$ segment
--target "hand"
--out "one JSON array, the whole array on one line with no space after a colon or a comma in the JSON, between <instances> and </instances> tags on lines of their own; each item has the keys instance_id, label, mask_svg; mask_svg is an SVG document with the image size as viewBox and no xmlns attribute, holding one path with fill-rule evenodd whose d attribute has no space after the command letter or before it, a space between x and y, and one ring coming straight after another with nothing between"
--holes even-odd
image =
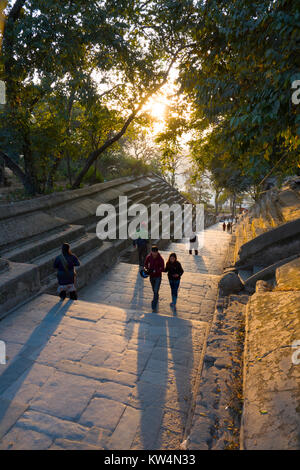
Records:
<instances>
[{"instance_id":1,"label":"hand","mask_svg":"<svg viewBox=\"0 0 300 470\"><path fill-rule=\"evenodd\" d=\"M178 278L179 276L179 274L174 274L173 277Z\"/></svg>"}]
</instances>

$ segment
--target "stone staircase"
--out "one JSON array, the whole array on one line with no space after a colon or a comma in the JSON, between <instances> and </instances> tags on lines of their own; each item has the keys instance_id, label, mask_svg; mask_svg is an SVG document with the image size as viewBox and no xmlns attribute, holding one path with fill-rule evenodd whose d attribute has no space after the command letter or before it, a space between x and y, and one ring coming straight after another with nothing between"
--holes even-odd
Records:
<instances>
[{"instance_id":1,"label":"stone staircase","mask_svg":"<svg viewBox=\"0 0 300 470\"><path fill-rule=\"evenodd\" d=\"M61 243L66 242L70 243L73 251L80 259L81 265L78 270L78 289L87 284L92 277L104 271L112 265L122 253L132 245L132 241L120 239L109 241L101 241L96 234L96 226L101 218L96 216L97 207L102 203L114 204L118 218L118 210L119 196L127 196L129 205L143 203L148 209L152 203L183 204L187 202L181 194L161 178L153 174L137 177L127 177L95 185L87 188L55 194L13 204L0 205L0 257L9 262L2 269L0 273L0 316L20 303L43 292L53 293L56 285L56 274L53 270L53 261L60 251ZM128 222L133 219L128 218Z\"/></svg>"},{"instance_id":2,"label":"stone staircase","mask_svg":"<svg viewBox=\"0 0 300 470\"><path fill-rule=\"evenodd\" d=\"M215 225L206 230L199 256L189 255L184 242L177 242L160 251L166 261L170 251L176 251L185 271L181 280L176 316L170 307L170 289L166 273L162 279L158 313L151 313L152 288L148 279L142 279L137 265L120 262L81 289L78 301L59 301L57 296L44 294L16 309L0 321L0 339L6 342L8 362L0 371L0 449L13 449L140 450L146 449L177 450L193 428L194 446L199 446L196 439L201 437L198 426L199 415L194 413L199 391L199 380L206 350L206 342L215 311L218 284L230 236Z\"/></svg>"}]
</instances>

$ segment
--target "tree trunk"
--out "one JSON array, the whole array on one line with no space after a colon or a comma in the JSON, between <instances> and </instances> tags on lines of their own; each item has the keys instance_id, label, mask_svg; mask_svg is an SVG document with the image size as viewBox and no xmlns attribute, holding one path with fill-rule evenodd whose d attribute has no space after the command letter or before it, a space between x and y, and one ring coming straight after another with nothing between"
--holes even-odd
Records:
<instances>
[{"instance_id":1,"label":"tree trunk","mask_svg":"<svg viewBox=\"0 0 300 470\"><path fill-rule=\"evenodd\" d=\"M215 215L217 216L219 212L219 197L221 192L220 190L216 190L215 197Z\"/></svg>"},{"instance_id":2,"label":"tree trunk","mask_svg":"<svg viewBox=\"0 0 300 470\"><path fill-rule=\"evenodd\" d=\"M0 186L5 186L6 181L5 180L5 167L4 162L1 158L0 163Z\"/></svg>"},{"instance_id":3,"label":"tree trunk","mask_svg":"<svg viewBox=\"0 0 300 470\"><path fill-rule=\"evenodd\" d=\"M24 168L26 177L25 184L25 188L26 192L30 195L35 195L40 192L40 190L37 178L35 164L34 159L32 153L30 138L29 133L26 132L24 136L23 150L24 160Z\"/></svg>"},{"instance_id":4,"label":"tree trunk","mask_svg":"<svg viewBox=\"0 0 300 470\"><path fill-rule=\"evenodd\" d=\"M54 177L57 170L61 161L61 155L59 155L55 160L53 165L49 172L48 177L46 184L46 188L49 190L51 190L53 189L54 181Z\"/></svg>"}]
</instances>

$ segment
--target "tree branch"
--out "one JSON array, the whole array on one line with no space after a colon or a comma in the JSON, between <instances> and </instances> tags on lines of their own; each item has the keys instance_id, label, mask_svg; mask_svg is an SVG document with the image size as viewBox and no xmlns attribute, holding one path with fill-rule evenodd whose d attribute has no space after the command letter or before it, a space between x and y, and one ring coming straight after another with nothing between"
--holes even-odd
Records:
<instances>
[{"instance_id":1,"label":"tree branch","mask_svg":"<svg viewBox=\"0 0 300 470\"><path fill-rule=\"evenodd\" d=\"M2 158L5 164L23 184L24 184L26 180L26 176L24 172L22 170L17 163L15 163L13 159L10 158L7 154L0 150L0 158Z\"/></svg>"}]
</instances>

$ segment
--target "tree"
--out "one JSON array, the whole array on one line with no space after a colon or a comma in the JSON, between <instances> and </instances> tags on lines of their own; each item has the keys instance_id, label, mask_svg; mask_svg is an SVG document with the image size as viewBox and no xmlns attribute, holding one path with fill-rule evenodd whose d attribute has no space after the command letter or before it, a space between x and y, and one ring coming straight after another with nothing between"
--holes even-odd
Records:
<instances>
[{"instance_id":1,"label":"tree","mask_svg":"<svg viewBox=\"0 0 300 470\"><path fill-rule=\"evenodd\" d=\"M41 192L40 163L35 157L32 146L36 130L31 120L43 104L47 109L47 102L64 87L66 94L64 134L65 142L77 140L76 130L70 126L70 110L78 105L89 110L93 99L99 108L94 115L108 109L112 122L100 143L81 161L82 165L73 182L73 188L78 187L89 169L102 154L124 136L131 124L141 112L146 100L167 81L169 72L173 64L188 46L180 30L170 33L173 21L169 15L169 6L174 8L176 4L183 17L187 14L190 2L174 2L165 9L160 1L111 1L99 2L72 0L50 1L34 0L17 0L7 2L5 25L2 44L1 67L1 76L6 82L8 99L5 110L1 117L0 155L7 165L23 183L28 193L33 194ZM58 166L60 161L66 158L69 163L69 180L71 180L71 157L66 144L64 151L53 157L53 166L47 169L52 173ZM58 118L57 125L62 114L60 109Z\"/></svg>"},{"instance_id":2,"label":"tree","mask_svg":"<svg viewBox=\"0 0 300 470\"><path fill-rule=\"evenodd\" d=\"M190 121L195 133L194 146L199 142L198 148L203 151L203 139L211 150L211 156L222 154L225 164L229 166L233 163L238 166L243 175L249 177L255 184L272 170L281 175L295 172L299 164L299 151L300 123L298 109L291 101L291 84L299 75L300 58L299 49L299 4L290 0L280 0L275 2L271 0L257 1L240 0L239 2L199 1L195 8L195 15L189 29L190 39L197 44L185 62L181 61L179 78L181 89L192 103L193 112ZM209 129L206 139L202 134L205 129Z\"/></svg>"},{"instance_id":3,"label":"tree","mask_svg":"<svg viewBox=\"0 0 300 470\"><path fill-rule=\"evenodd\" d=\"M200 173L195 165L190 165L184 173L185 181L185 190L187 194L189 194L193 201L197 204L203 204L206 206L208 206L212 197L211 188L209 181L208 175L204 172Z\"/></svg>"}]
</instances>

